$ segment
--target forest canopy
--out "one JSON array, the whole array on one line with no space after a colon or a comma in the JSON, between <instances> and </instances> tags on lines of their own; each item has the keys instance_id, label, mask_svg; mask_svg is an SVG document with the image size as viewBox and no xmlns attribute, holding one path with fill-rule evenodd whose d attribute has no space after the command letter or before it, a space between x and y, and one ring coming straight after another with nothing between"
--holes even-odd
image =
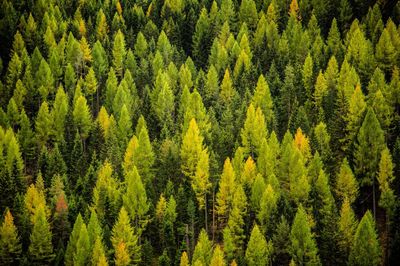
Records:
<instances>
[{"instance_id":1,"label":"forest canopy","mask_svg":"<svg viewBox=\"0 0 400 266\"><path fill-rule=\"evenodd\" d=\"M144 0L140 1L118 0L2 0L0 9L0 265L214 265L396 265L400 258L400 12L400 2L383 0L294 0L290 1L268 0Z\"/></svg>"}]
</instances>

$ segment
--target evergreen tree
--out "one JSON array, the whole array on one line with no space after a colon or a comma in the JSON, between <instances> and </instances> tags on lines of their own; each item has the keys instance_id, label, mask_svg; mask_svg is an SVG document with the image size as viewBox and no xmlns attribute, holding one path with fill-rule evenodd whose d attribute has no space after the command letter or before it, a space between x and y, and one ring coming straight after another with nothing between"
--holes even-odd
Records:
<instances>
[{"instance_id":1,"label":"evergreen tree","mask_svg":"<svg viewBox=\"0 0 400 266\"><path fill-rule=\"evenodd\" d=\"M90 245L88 233L87 229L85 224L83 223L80 231L78 240L76 244L76 252L73 259L74 265L85 265L89 262L90 256Z\"/></svg>"},{"instance_id":2,"label":"evergreen tree","mask_svg":"<svg viewBox=\"0 0 400 266\"><path fill-rule=\"evenodd\" d=\"M47 220L45 212L45 206L41 205L37 209L34 215L34 218L32 232L30 238L29 255L32 260L34 264L41 265L46 264L50 264L54 258L52 242L52 234L50 230L50 226Z\"/></svg>"},{"instance_id":3,"label":"evergreen tree","mask_svg":"<svg viewBox=\"0 0 400 266\"><path fill-rule=\"evenodd\" d=\"M35 127L38 144L42 147L46 144L51 134L51 129L52 131L51 124L51 117L49 111L48 105L46 101L45 101L41 104L35 123Z\"/></svg>"},{"instance_id":4,"label":"evergreen tree","mask_svg":"<svg viewBox=\"0 0 400 266\"><path fill-rule=\"evenodd\" d=\"M198 236L198 240L193 254L192 260L192 264L201 263L204 265L209 265L211 261L212 257L212 242L210 241L206 232L203 228Z\"/></svg>"},{"instance_id":5,"label":"evergreen tree","mask_svg":"<svg viewBox=\"0 0 400 266\"><path fill-rule=\"evenodd\" d=\"M375 181L376 173L378 172L379 160L380 155L385 146L384 134L376 117L374 111L369 108L363 122L359 132L357 136L357 140L356 149L354 153L355 161L355 173L361 177L360 184L362 186L368 185L373 187L373 199L374 215L375 213Z\"/></svg>"},{"instance_id":6,"label":"evergreen tree","mask_svg":"<svg viewBox=\"0 0 400 266\"><path fill-rule=\"evenodd\" d=\"M119 30L118 31L115 35L114 40L112 53L113 57L113 66L117 76L122 79L124 72L124 64L126 53L125 42L125 38L123 33Z\"/></svg>"},{"instance_id":7,"label":"evergreen tree","mask_svg":"<svg viewBox=\"0 0 400 266\"><path fill-rule=\"evenodd\" d=\"M354 176L352 171L347 160L347 158L344 158L339 171L338 175L336 179L336 193L338 197L342 200L348 199L346 200L348 200L350 204L354 203L358 195L358 183Z\"/></svg>"},{"instance_id":8,"label":"evergreen tree","mask_svg":"<svg viewBox=\"0 0 400 266\"><path fill-rule=\"evenodd\" d=\"M132 171L127 172L125 175L126 188L126 192L123 196L123 201L125 209L128 210L131 219L134 223L135 227L139 229L139 234L144 229L148 221L147 214L149 209L149 205L147 201L147 197L145 187L144 187L136 167L134 167Z\"/></svg>"},{"instance_id":9,"label":"evergreen tree","mask_svg":"<svg viewBox=\"0 0 400 266\"><path fill-rule=\"evenodd\" d=\"M76 252L77 254L77 243L79 239L79 235L83 224L84 224L82 217L79 213L74 224L72 232L71 232L66 251L64 256L65 260L64 261L65 265L73 265L73 257L74 259Z\"/></svg>"},{"instance_id":10,"label":"evergreen tree","mask_svg":"<svg viewBox=\"0 0 400 266\"><path fill-rule=\"evenodd\" d=\"M122 260L128 263L127 264L121 263L123 265L127 265L130 261L134 263L140 262L140 251L141 249L138 242L138 238L130 224L130 220L127 212L124 207L122 207L119 214L118 218L112 230L112 235L111 240L113 247L115 251L115 256L116 260Z\"/></svg>"},{"instance_id":11,"label":"evergreen tree","mask_svg":"<svg viewBox=\"0 0 400 266\"><path fill-rule=\"evenodd\" d=\"M91 114L85 97L80 95L74 105L73 116L74 124L80 135L83 140L87 138L92 125L91 116Z\"/></svg>"},{"instance_id":12,"label":"evergreen tree","mask_svg":"<svg viewBox=\"0 0 400 266\"><path fill-rule=\"evenodd\" d=\"M197 166L199 162L199 159L203 149L203 138L200 132L195 119L193 118L190 122L189 127L182 140L181 155L182 164L181 167L183 174L188 177L191 178L195 176Z\"/></svg>"},{"instance_id":13,"label":"evergreen tree","mask_svg":"<svg viewBox=\"0 0 400 266\"><path fill-rule=\"evenodd\" d=\"M255 224L252 230L249 241L247 246L245 258L247 265L269 265L271 261L271 257L270 259L271 253L271 243L267 243L263 235L260 231L257 225L258 224Z\"/></svg>"},{"instance_id":14,"label":"evergreen tree","mask_svg":"<svg viewBox=\"0 0 400 266\"><path fill-rule=\"evenodd\" d=\"M217 245L214 249L212 258L210 264L212 266L225 266L226 264L224 259L224 255L222 250L221 249L219 245Z\"/></svg>"},{"instance_id":15,"label":"evergreen tree","mask_svg":"<svg viewBox=\"0 0 400 266\"><path fill-rule=\"evenodd\" d=\"M338 243L341 253L342 263L347 263L348 258L351 249L353 245L355 233L357 228L357 223L355 215L349 200L345 198L342 205L340 212L340 217L338 221L339 239Z\"/></svg>"},{"instance_id":16,"label":"evergreen tree","mask_svg":"<svg viewBox=\"0 0 400 266\"><path fill-rule=\"evenodd\" d=\"M245 149L245 154L249 154L253 157L259 154L259 148L260 150L262 140L267 137L267 131L265 123L265 118L259 106L256 111L252 103L247 110L246 119L243 128L241 132L242 143Z\"/></svg>"},{"instance_id":17,"label":"evergreen tree","mask_svg":"<svg viewBox=\"0 0 400 266\"><path fill-rule=\"evenodd\" d=\"M354 237L354 241L349 257L349 265L379 265L381 261L381 249L378 241L378 237L375 228L375 223L371 214L368 210L364 215L360 222L358 226Z\"/></svg>"},{"instance_id":18,"label":"evergreen tree","mask_svg":"<svg viewBox=\"0 0 400 266\"><path fill-rule=\"evenodd\" d=\"M294 263L302 265L304 264L311 265L321 265L320 260L318 254L318 249L316 245L315 239L313 237L306 212L302 206L299 206L295 216L290 235L291 240L291 244L290 251Z\"/></svg>"},{"instance_id":19,"label":"evergreen tree","mask_svg":"<svg viewBox=\"0 0 400 266\"><path fill-rule=\"evenodd\" d=\"M218 218L222 227L225 225L229 216L231 209L233 197L236 185L235 184L235 174L231 162L229 158L227 158L224 163L223 170L219 184L219 190L216 197L216 211L218 215Z\"/></svg>"},{"instance_id":20,"label":"evergreen tree","mask_svg":"<svg viewBox=\"0 0 400 266\"><path fill-rule=\"evenodd\" d=\"M10 211L11 210L7 210L4 217L4 220L0 228L0 259L1 263L5 265L10 264L17 263L19 260L22 252L22 248L18 234L17 229L14 223L14 219Z\"/></svg>"}]
</instances>

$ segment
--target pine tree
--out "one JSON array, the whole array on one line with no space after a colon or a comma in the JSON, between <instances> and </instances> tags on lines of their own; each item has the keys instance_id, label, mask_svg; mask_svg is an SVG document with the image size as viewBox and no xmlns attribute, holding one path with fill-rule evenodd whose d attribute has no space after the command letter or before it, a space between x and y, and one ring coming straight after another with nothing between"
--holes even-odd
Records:
<instances>
[{"instance_id":1,"label":"pine tree","mask_svg":"<svg viewBox=\"0 0 400 266\"><path fill-rule=\"evenodd\" d=\"M234 192L232 202L232 208L229 214L228 225L234 241L236 249L235 252L237 255L242 254L242 249L243 243L245 238L244 231L245 218L247 214L247 200L246 195L242 186L241 185L237 185Z\"/></svg>"},{"instance_id":2,"label":"pine tree","mask_svg":"<svg viewBox=\"0 0 400 266\"><path fill-rule=\"evenodd\" d=\"M246 0L241 2L239 9L239 18L240 22L245 22L251 30L253 30L257 27L258 17L257 10L255 2L252 0Z\"/></svg>"},{"instance_id":3,"label":"pine tree","mask_svg":"<svg viewBox=\"0 0 400 266\"><path fill-rule=\"evenodd\" d=\"M78 240L76 244L76 252L73 259L74 265L85 265L89 262L90 256L90 244L88 232L85 224L83 223L80 231Z\"/></svg>"},{"instance_id":4,"label":"pine tree","mask_svg":"<svg viewBox=\"0 0 400 266\"><path fill-rule=\"evenodd\" d=\"M211 183L209 180L209 157L208 153L205 148L201 153L199 157L199 161L197 165L195 175L192 180L192 187L196 195L197 200L199 205L199 211L204 209L205 219L205 228L208 232L207 211L208 213L207 204L207 197L208 191L211 187Z\"/></svg>"},{"instance_id":5,"label":"pine tree","mask_svg":"<svg viewBox=\"0 0 400 266\"><path fill-rule=\"evenodd\" d=\"M42 147L46 144L49 139L52 130L51 125L51 117L49 111L48 105L46 101L44 101L41 105L36 119L35 124L36 137L39 145Z\"/></svg>"},{"instance_id":6,"label":"pine tree","mask_svg":"<svg viewBox=\"0 0 400 266\"><path fill-rule=\"evenodd\" d=\"M260 75L257 84L252 101L253 104L255 108L261 107L260 108L264 115L266 120L266 124L268 128L271 128L271 126L274 120L274 117L273 104L269 87L263 75Z\"/></svg>"},{"instance_id":7,"label":"pine tree","mask_svg":"<svg viewBox=\"0 0 400 266\"><path fill-rule=\"evenodd\" d=\"M209 265L211 261L212 257L212 242L210 241L206 232L203 228L199 233L198 239L193 255L192 260L192 264L194 264L198 261L204 265Z\"/></svg>"},{"instance_id":8,"label":"pine tree","mask_svg":"<svg viewBox=\"0 0 400 266\"><path fill-rule=\"evenodd\" d=\"M52 242L52 234L50 230L50 226L47 220L45 212L45 206L39 205L35 213L33 225L32 232L30 236L29 255L33 262L34 263L40 265L46 264L50 264L54 258Z\"/></svg>"},{"instance_id":9,"label":"pine tree","mask_svg":"<svg viewBox=\"0 0 400 266\"><path fill-rule=\"evenodd\" d=\"M64 258L65 258L64 262L66 266L73 265L73 257L74 259L76 252L77 254L77 244L82 226L84 223L81 214L79 213L74 224L72 232L70 233L70 237L68 243Z\"/></svg>"},{"instance_id":10,"label":"pine tree","mask_svg":"<svg viewBox=\"0 0 400 266\"><path fill-rule=\"evenodd\" d=\"M103 236L102 228L97 216L96 212L93 208L91 211L89 222L87 228L88 236L89 238L90 250L93 250L97 240L98 239L100 240L100 244L102 245L101 241ZM97 248L99 248L99 243L98 246Z\"/></svg>"},{"instance_id":11,"label":"pine tree","mask_svg":"<svg viewBox=\"0 0 400 266\"><path fill-rule=\"evenodd\" d=\"M123 201L125 209L127 210L129 214L131 219L134 223L135 227L139 229L139 235L145 227L148 221L147 213L149 209L149 203L147 202L147 198L146 191L138 172L135 166L134 166L133 170L128 172L125 174L126 192L123 196Z\"/></svg>"},{"instance_id":12,"label":"pine tree","mask_svg":"<svg viewBox=\"0 0 400 266\"><path fill-rule=\"evenodd\" d=\"M310 54L308 54L304 62L302 72L302 79L303 85L305 89L307 99L311 99L312 93L312 89L314 84L314 80L313 65L314 65L312 57Z\"/></svg>"},{"instance_id":13,"label":"pine tree","mask_svg":"<svg viewBox=\"0 0 400 266\"><path fill-rule=\"evenodd\" d=\"M10 265L19 261L22 252L22 248L18 234L17 229L14 223L14 219L10 211L7 208L4 218L4 220L0 228L0 263L6 265Z\"/></svg>"},{"instance_id":14,"label":"pine tree","mask_svg":"<svg viewBox=\"0 0 400 266\"><path fill-rule=\"evenodd\" d=\"M258 213L257 217L260 222L261 225L264 232L269 232L269 231L272 227L272 222L277 210L279 197L279 194L276 192L274 190L270 184L268 184L265 189L263 193L259 205L260 203L260 210Z\"/></svg>"},{"instance_id":15,"label":"pine tree","mask_svg":"<svg viewBox=\"0 0 400 266\"><path fill-rule=\"evenodd\" d=\"M182 141L181 154L181 159L182 161L181 168L184 175L190 178L192 178L195 176L196 170L199 160L201 154L203 149L203 138L200 132L195 119L193 118L190 122L189 127L184 136Z\"/></svg>"},{"instance_id":16,"label":"pine tree","mask_svg":"<svg viewBox=\"0 0 400 266\"><path fill-rule=\"evenodd\" d=\"M65 122L69 107L68 102L68 97L64 90L62 86L59 86L56 95L52 111L51 112L51 116L54 120L54 134L56 139L59 143L63 141L64 140Z\"/></svg>"},{"instance_id":17,"label":"pine tree","mask_svg":"<svg viewBox=\"0 0 400 266\"><path fill-rule=\"evenodd\" d=\"M342 164L341 164L339 172L336 179L336 194L341 200L345 200L347 198L350 204L354 203L358 195L358 183L354 176L352 171L347 160L347 158L344 158Z\"/></svg>"},{"instance_id":18,"label":"pine tree","mask_svg":"<svg viewBox=\"0 0 400 266\"><path fill-rule=\"evenodd\" d=\"M262 140L267 137L267 131L265 123L265 119L263 114L260 108L255 109L252 103L247 110L246 117L243 128L241 131L242 144L245 149L245 154L249 154L254 157L259 154L259 150L261 146Z\"/></svg>"},{"instance_id":19,"label":"pine tree","mask_svg":"<svg viewBox=\"0 0 400 266\"><path fill-rule=\"evenodd\" d=\"M305 211L302 206L299 206L297 212L295 216L290 235L291 241L290 254L291 252L292 259L296 264L303 265L321 265L320 260L318 254L318 249L316 245L315 239L313 237L306 212Z\"/></svg>"},{"instance_id":20,"label":"pine tree","mask_svg":"<svg viewBox=\"0 0 400 266\"><path fill-rule=\"evenodd\" d=\"M221 249L219 245L217 245L214 249L212 258L210 264L210 266L225 266L226 264L224 259L224 255L222 250Z\"/></svg>"},{"instance_id":21,"label":"pine tree","mask_svg":"<svg viewBox=\"0 0 400 266\"><path fill-rule=\"evenodd\" d=\"M393 189L390 187L395 179L393 172L393 168L392 157L388 148L384 148L381 153L379 165L379 172L377 178L379 183L379 187L381 192L379 203L379 205L385 209L389 218L393 213L396 202L395 204L395 200L396 201Z\"/></svg>"},{"instance_id":22,"label":"pine tree","mask_svg":"<svg viewBox=\"0 0 400 266\"><path fill-rule=\"evenodd\" d=\"M134 263L140 263L140 247L138 243L138 236L135 234L133 229L130 224L130 220L127 212L124 207L122 207L119 214L118 218L112 230L112 235L111 240L113 247L115 251L115 257L119 259L123 258L126 262L126 257L125 252L127 253L129 258L128 263L129 265L129 260Z\"/></svg>"},{"instance_id":23,"label":"pine tree","mask_svg":"<svg viewBox=\"0 0 400 266\"><path fill-rule=\"evenodd\" d=\"M36 85L43 100L46 100L47 96L53 92L53 89L54 79L49 66L46 60L42 59L42 60L39 67L38 72L36 76Z\"/></svg>"},{"instance_id":24,"label":"pine tree","mask_svg":"<svg viewBox=\"0 0 400 266\"><path fill-rule=\"evenodd\" d=\"M257 224L255 224L251 232L250 238L247 247L246 251L245 258L247 265L269 265L271 261L271 243L267 243L267 242L263 235L258 228Z\"/></svg>"},{"instance_id":25,"label":"pine tree","mask_svg":"<svg viewBox=\"0 0 400 266\"><path fill-rule=\"evenodd\" d=\"M107 257L106 256L102 242L100 237L97 237L92 250L91 263L92 265L96 265L100 266L101 265L103 266L108 265Z\"/></svg>"},{"instance_id":26,"label":"pine tree","mask_svg":"<svg viewBox=\"0 0 400 266\"><path fill-rule=\"evenodd\" d=\"M398 56L398 52L392 43L392 40L389 33L387 29L385 28L382 33L376 46L375 55L376 59L378 63L378 66L388 74L391 73L397 57Z\"/></svg>"},{"instance_id":27,"label":"pine tree","mask_svg":"<svg viewBox=\"0 0 400 266\"><path fill-rule=\"evenodd\" d=\"M120 242L116 248L115 249L115 265L118 266L126 266L130 265L131 261L130 255L124 242Z\"/></svg>"},{"instance_id":28,"label":"pine tree","mask_svg":"<svg viewBox=\"0 0 400 266\"><path fill-rule=\"evenodd\" d=\"M188 266L190 265L188 256L186 251L184 251L181 256L180 261L180 266Z\"/></svg>"},{"instance_id":29,"label":"pine tree","mask_svg":"<svg viewBox=\"0 0 400 266\"><path fill-rule=\"evenodd\" d=\"M349 257L349 265L379 265L381 262L381 249L378 241L378 237L375 228L375 223L371 214L368 210L364 215L359 224L357 228L356 233L354 237L354 241Z\"/></svg>"},{"instance_id":30,"label":"pine tree","mask_svg":"<svg viewBox=\"0 0 400 266\"><path fill-rule=\"evenodd\" d=\"M340 213L340 217L338 221L338 227L339 237L338 242L341 253L343 259L342 262L345 263L347 262L350 251L353 245L354 237L357 227L357 221L349 200L346 198L344 198L341 208Z\"/></svg>"},{"instance_id":31,"label":"pine tree","mask_svg":"<svg viewBox=\"0 0 400 266\"><path fill-rule=\"evenodd\" d=\"M91 115L87 102L86 98L84 96L80 96L77 100L74 105L73 116L74 124L80 135L83 140L87 138L89 134L92 124Z\"/></svg>"},{"instance_id":32,"label":"pine tree","mask_svg":"<svg viewBox=\"0 0 400 266\"><path fill-rule=\"evenodd\" d=\"M124 64L126 53L125 42L125 38L123 33L119 30L118 31L115 35L114 40L112 53L113 57L113 66L115 70L117 76L122 79L124 71Z\"/></svg>"},{"instance_id":33,"label":"pine tree","mask_svg":"<svg viewBox=\"0 0 400 266\"><path fill-rule=\"evenodd\" d=\"M375 214L375 209L376 205L375 200L375 178L378 171L379 163L379 158L381 153L385 146L385 142L384 133L380 126L379 122L376 117L374 111L370 108L369 108L363 122L359 132L357 136L357 141L356 148L354 153L355 163L355 173L362 178L360 178L360 185L363 186L368 185L373 187L373 198L374 216Z\"/></svg>"},{"instance_id":34,"label":"pine tree","mask_svg":"<svg viewBox=\"0 0 400 266\"><path fill-rule=\"evenodd\" d=\"M218 215L218 219L223 227L226 223L230 213L232 204L233 196L236 187L235 182L235 174L231 162L229 158L227 158L224 163L223 170L219 184L219 190L216 197L216 211Z\"/></svg>"}]
</instances>

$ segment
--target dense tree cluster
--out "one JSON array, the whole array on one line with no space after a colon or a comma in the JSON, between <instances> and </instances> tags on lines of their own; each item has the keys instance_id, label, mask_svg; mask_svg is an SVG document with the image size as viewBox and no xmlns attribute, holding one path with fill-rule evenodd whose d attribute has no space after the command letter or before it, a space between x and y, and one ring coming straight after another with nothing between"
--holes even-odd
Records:
<instances>
[{"instance_id":1,"label":"dense tree cluster","mask_svg":"<svg viewBox=\"0 0 400 266\"><path fill-rule=\"evenodd\" d=\"M144 1L110 0L101 1L3 0L0 8L0 265L354 265L394 265L400 257L400 208L398 195L400 187L400 6L397 1L323 0L262 1L254 0L186 0Z\"/></svg>"}]
</instances>

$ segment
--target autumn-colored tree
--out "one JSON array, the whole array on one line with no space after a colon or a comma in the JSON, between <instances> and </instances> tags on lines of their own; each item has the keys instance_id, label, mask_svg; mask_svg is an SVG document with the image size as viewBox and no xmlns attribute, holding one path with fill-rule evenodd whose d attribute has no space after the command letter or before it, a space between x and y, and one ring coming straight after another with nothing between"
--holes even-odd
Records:
<instances>
[{"instance_id":1,"label":"autumn-colored tree","mask_svg":"<svg viewBox=\"0 0 400 266\"><path fill-rule=\"evenodd\" d=\"M130 224L130 220L127 212L124 207L122 207L118 216L118 218L112 230L112 235L111 240L113 247L115 251L115 256L116 260L121 260L121 265L127 265L131 262L137 263L140 262L140 247L138 242L138 238Z\"/></svg>"},{"instance_id":2,"label":"autumn-colored tree","mask_svg":"<svg viewBox=\"0 0 400 266\"><path fill-rule=\"evenodd\" d=\"M10 211L11 210L7 210L4 217L4 220L0 228L0 260L2 264L10 264L17 263L20 259L21 254L22 252L22 248L18 234L17 229L14 223L14 219Z\"/></svg>"}]
</instances>

